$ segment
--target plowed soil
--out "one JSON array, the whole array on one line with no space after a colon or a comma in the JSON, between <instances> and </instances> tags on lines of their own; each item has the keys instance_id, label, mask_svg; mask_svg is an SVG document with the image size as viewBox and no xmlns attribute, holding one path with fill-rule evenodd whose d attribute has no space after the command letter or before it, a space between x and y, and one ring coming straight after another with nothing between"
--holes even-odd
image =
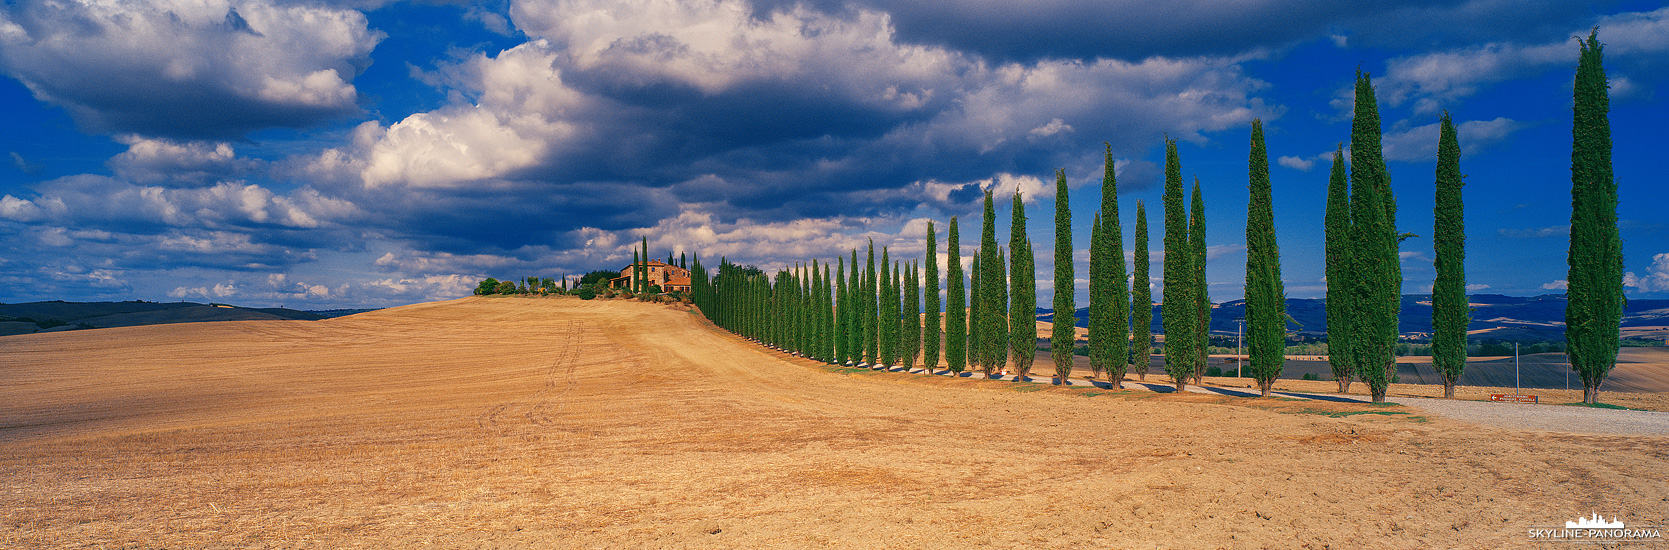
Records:
<instances>
[{"instance_id":1,"label":"plowed soil","mask_svg":"<svg viewBox=\"0 0 1669 550\"><path fill-rule=\"evenodd\" d=\"M317 322L259 321L126 328L0 337L0 547L37 548L879 548L1481 548L1534 546L1525 533L1596 512L1636 526L1669 524L1669 438L1508 431L1451 421L1397 406L1065 388L832 368L761 349L716 329L685 309L636 302L496 297L423 304Z\"/></svg>"}]
</instances>

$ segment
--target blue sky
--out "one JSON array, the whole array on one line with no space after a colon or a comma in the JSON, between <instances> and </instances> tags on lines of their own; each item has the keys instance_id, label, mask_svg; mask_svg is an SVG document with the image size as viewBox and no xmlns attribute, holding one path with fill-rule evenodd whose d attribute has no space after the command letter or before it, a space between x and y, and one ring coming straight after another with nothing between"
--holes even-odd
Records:
<instances>
[{"instance_id":1,"label":"blue sky","mask_svg":"<svg viewBox=\"0 0 1669 550\"><path fill-rule=\"evenodd\" d=\"M1315 0L1128 2L1065 0L1014 6L990 1L536 0L479 3L351 1L19 2L0 5L0 105L6 114L0 151L0 300L192 300L307 309L386 306L466 295L480 277L554 276L622 266L641 235L656 256L682 250L771 268L838 255L871 239L905 257L921 257L924 224L960 216L966 244L977 235L979 188L997 188L1002 232L1014 188L1024 191L1037 258L1041 302L1052 293L1053 171L1064 167L1071 191L1080 279L1087 266L1088 223L1098 205L1105 142L1119 166L1121 222L1129 250L1136 201L1147 202L1155 248L1161 240L1160 174L1165 135L1179 139L1183 173L1205 189L1212 298L1222 302L1242 295L1249 121L1261 116L1268 138L1278 238L1289 297L1323 296L1321 220L1330 153L1349 136L1350 85L1358 67L1375 78L1402 231L1421 235L1404 243L1404 293L1426 292L1432 279L1431 214L1438 115L1447 109L1459 125L1466 181L1467 275L1474 292L1526 295L1562 292L1569 223L1570 89L1578 47L1572 38L1598 25L1612 87L1611 118L1629 296L1669 298L1669 235L1661 161L1669 63L1669 9L1656 2L1460 0L1393 3Z\"/></svg>"}]
</instances>

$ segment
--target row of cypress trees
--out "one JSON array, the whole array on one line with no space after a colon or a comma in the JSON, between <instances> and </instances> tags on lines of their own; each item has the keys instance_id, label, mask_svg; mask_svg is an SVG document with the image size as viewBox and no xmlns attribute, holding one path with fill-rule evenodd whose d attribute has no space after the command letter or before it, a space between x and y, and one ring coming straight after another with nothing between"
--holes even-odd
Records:
<instances>
[{"instance_id":1,"label":"row of cypress trees","mask_svg":"<svg viewBox=\"0 0 1669 550\"><path fill-rule=\"evenodd\" d=\"M831 274L826 261L777 273L774 283L756 268L724 263L711 278L697 255L692 275L694 302L719 326L792 352L833 363L914 366L918 355L927 370L937 370L941 358L954 373L975 365L990 378L1011 361L1021 378L1030 373L1037 342L1034 254L1027 232L1022 194L1014 193L1007 250L997 244L992 190L984 193L981 239L967 278L962 272L959 220L952 216L947 235L942 339L936 227L929 221L924 262L893 262L885 246L877 274L872 241L861 273L856 248ZM1325 223L1328 335L1332 368L1342 393L1357 379L1367 384L1374 402L1382 402L1395 371L1394 354L1401 297L1400 242L1414 235L1397 232L1395 199L1384 160L1377 103L1370 76L1358 71L1348 166L1342 144L1335 152L1327 193ZM1596 30L1583 42L1575 89L1572 166L1573 204L1567 331L1572 366L1582 377L1590 404L1615 361L1622 306L1620 241L1616 226L1616 184L1611 174L1607 87ZM1120 382L1131 365L1144 380L1152 343L1146 206L1137 201L1133 278L1126 278L1114 164L1108 145L1100 206L1091 226L1089 351L1091 371ZM1165 369L1179 389L1204 375L1212 309L1205 279L1204 204L1198 178L1186 202L1176 141L1167 138L1164 195ZM1249 371L1266 397L1282 371L1288 319L1273 221L1272 195L1261 119L1252 121L1248 174L1247 259L1245 284ZM1434 362L1450 398L1464 368L1467 324L1459 146L1451 116L1442 114L1438 154L1434 234L1437 276L1433 286ZM1071 222L1065 171L1056 171L1055 316L1050 338L1056 378L1070 375L1076 338Z\"/></svg>"}]
</instances>

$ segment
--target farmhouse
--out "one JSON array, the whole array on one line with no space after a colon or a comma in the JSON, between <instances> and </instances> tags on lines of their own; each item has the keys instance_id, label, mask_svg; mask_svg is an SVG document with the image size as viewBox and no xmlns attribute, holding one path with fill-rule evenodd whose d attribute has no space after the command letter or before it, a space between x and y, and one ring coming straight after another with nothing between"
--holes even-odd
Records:
<instances>
[{"instance_id":1,"label":"farmhouse","mask_svg":"<svg viewBox=\"0 0 1669 550\"><path fill-rule=\"evenodd\" d=\"M647 284L660 286L663 292L690 292L691 286L690 271L677 266L668 264L660 260L652 260L646 264L647 272ZM635 269L633 265L629 264L621 270L621 276L609 280L610 287L618 288L631 288L634 284L633 278Z\"/></svg>"}]
</instances>

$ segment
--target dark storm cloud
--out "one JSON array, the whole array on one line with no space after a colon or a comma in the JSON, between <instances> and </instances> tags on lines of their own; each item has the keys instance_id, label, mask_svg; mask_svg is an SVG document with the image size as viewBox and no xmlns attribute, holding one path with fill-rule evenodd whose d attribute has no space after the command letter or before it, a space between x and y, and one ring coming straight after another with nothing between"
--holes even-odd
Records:
<instances>
[{"instance_id":1,"label":"dark storm cloud","mask_svg":"<svg viewBox=\"0 0 1669 550\"><path fill-rule=\"evenodd\" d=\"M165 2L121 4L26 1L0 7L0 70L24 83L40 100L64 107L85 129L101 133L132 133L179 138L228 138L266 127L299 127L358 112L356 91L349 82L369 64L369 52L382 35L369 30L360 12L313 5L279 6L253 2Z\"/></svg>"}]
</instances>

